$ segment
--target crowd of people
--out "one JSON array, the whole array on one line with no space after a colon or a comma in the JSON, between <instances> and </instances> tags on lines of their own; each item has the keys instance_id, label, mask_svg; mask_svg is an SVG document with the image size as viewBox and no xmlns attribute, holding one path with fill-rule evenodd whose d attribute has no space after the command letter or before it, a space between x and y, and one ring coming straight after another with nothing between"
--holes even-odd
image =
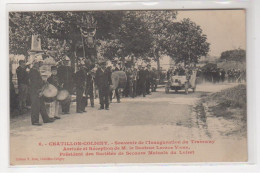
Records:
<instances>
[{"instance_id":1,"label":"crowd of people","mask_svg":"<svg viewBox=\"0 0 260 179\"><path fill-rule=\"evenodd\" d=\"M180 64L174 67L170 67L170 68L167 72L167 80L169 80L171 75L181 75L179 76L185 75L188 81L190 78L192 73L192 69L193 70L196 68L188 65L187 64L184 68L184 66Z\"/></svg>"},{"instance_id":2,"label":"crowd of people","mask_svg":"<svg viewBox=\"0 0 260 179\"><path fill-rule=\"evenodd\" d=\"M216 83L224 82L226 81L230 83L238 83L245 82L246 80L246 71L244 70L237 69L233 68L231 69L225 70L222 68L215 68L211 69L198 67L194 67L178 65L175 67L170 67L168 71L166 72L167 80L169 80L170 76L173 75L186 75L188 79L189 78L191 70L196 70L197 72L197 83L209 82Z\"/></svg>"},{"instance_id":3,"label":"crowd of people","mask_svg":"<svg viewBox=\"0 0 260 179\"><path fill-rule=\"evenodd\" d=\"M221 68L219 68L211 70L207 70L199 68L198 67L197 75L200 81L203 82L210 82L215 83L224 82L226 81L230 83L235 83L235 82L239 83L247 81L246 80L246 71L245 71L238 69L231 69L225 70Z\"/></svg>"},{"instance_id":4,"label":"crowd of people","mask_svg":"<svg viewBox=\"0 0 260 179\"><path fill-rule=\"evenodd\" d=\"M93 63L89 60L83 59L80 61L85 63L78 63L76 73L70 65L70 60L65 59L60 63L51 67L51 74L45 82L41 76L40 69L43 61L35 61L30 66L26 64L24 60L19 60L19 67L16 69L18 85L18 108L21 113L29 110L28 105L28 96L30 96L31 116L31 121L32 125L40 126L42 125L39 121L39 117L41 114L44 123L51 123L60 118L59 112L60 105L62 114L70 114L70 110L72 99L72 95L76 96L76 113L82 113L86 112L86 106L94 107L94 97L99 96L99 110L109 110L109 106L114 96L116 97L118 103L120 103L120 97L129 97L134 98L138 96L142 96L144 97L151 94L151 92L155 92L157 87L157 70L149 65L142 65L136 66L132 65L128 67L120 65L118 62L113 62L108 65L107 61L102 61L96 64ZM43 94L43 88L49 84L53 85L58 91L62 90L66 90L69 94L65 101L59 101L53 98L50 102ZM126 76L124 89L117 88L113 89L112 78L112 73L116 71L125 71ZM12 105L12 100L15 100L14 86L12 82L12 73L10 73L11 77L10 78L11 92L10 96L11 100L11 110L16 105ZM49 109L46 108L46 103L49 103ZM98 90L98 95L95 94Z\"/></svg>"}]
</instances>

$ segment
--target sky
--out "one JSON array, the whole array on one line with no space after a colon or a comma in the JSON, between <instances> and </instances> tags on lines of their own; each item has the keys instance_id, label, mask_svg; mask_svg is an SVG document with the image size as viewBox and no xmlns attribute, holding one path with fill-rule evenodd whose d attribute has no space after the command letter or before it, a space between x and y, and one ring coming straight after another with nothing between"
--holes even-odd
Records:
<instances>
[{"instance_id":1,"label":"sky","mask_svg":"<svg viewBox=\"0 0 260 179\"><path fill-rule=\"evenodd\" d=\"M203 31L203 33L207 35L208 41L211 45L209 55L214 56L220 56L221 52L228 50L236 49L237 48L246 49L246 16L244 10L187 10L185 11L178 11L177 21L181 21L184 18L189 18L198 25L200 26Z\"/></svg>"},{"instance_id":2,"label":"sky","mask_svg":"<svg viewBox=\"0 0 260 179\"><path fill-rule=\"evenodd\" d=\"M176 21L180 22L183 18L190 18L194 22L201 27L203 33L207 35L208 41L211 44L210 47L209 55L219 57L223 51L235 49L239 48L246 49L246 14L244 10L188 10L178 11L178 13ZM171 60L168 56L164 56L161 60L161 65L164 69L168 69ZM156 66L156 62L151 65Z\"/></svg>"}]
</instances>

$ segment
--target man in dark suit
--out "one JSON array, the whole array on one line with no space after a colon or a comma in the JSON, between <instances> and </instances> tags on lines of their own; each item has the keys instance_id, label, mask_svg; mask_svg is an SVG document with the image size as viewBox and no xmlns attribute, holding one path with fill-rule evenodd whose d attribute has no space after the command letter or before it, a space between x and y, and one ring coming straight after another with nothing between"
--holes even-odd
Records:
<instances>
[{"instance_id":1,"label":"man in dark suit","mask_svg":"<svg viewBox=\"0 0 260 179\"><path fill-rule=\"evenodd\" d=\"M19 66L16 70L17 77L18 83L19 94L18 92L19 100L19 108L20 112L23 112L24 109L28 109L26 107L26 102L28 93L29 77L28 72L27 74L25 62L24 60L20 60L19 62Z\"/></svg>"},{"instance_id":2,"label":"man in dark suit","mask_svg":"<svg viewBox=\"0 0 260 179\"><path fill-rule=\"evenodd\" d=\"M149 63L147 66L147 69L145 70L146 74L146 94L150 95L151 94L150 90L151 84L151 69L150 71L151 66Z\"/></svg>"},{"instance_id":3,"label":"man in dark suit","mask_svg":"<svg viewBox=\"0 0 260 179\"><path fill-rule=\"evenodd\" d=\"M140 91L144 98L146 95L146 87L147 75L147 71L146 71L144 66L143 65L138 74L140 89Z\"/></svg>"},{"instance_id":4,"label":"man in dark suit","mask_svg":"<svg viewBox=\"0 0 260 179\"><path fill-rule=\"evenodd\" d=\"M83 65L79 65L79 69L76 73L75 77L76 91L76 109L77 113L79 113L86 112L85 107L85 101L83 101L83 95L85 90L86 84L86 79L85 68L84 70Z\"/></svg>"},{"instance_id":5,"label":"man in dark suit","mask_svg":"<svg viewBox=\"0 0 260 179\"><path fill-rule=\"evenodd\" d=\"M59 67L57 71L57 75L60 80L61 84L62 84L62 88L67 90L70 94L71 96L73 92L74 82L74 74L73 70L69 65L69 59L68 61L67 59L63 61L64 64ZM69 114L70 109L70 105L71 101L70 99L65 102L67 103L61 103L62 108L62 112L65 114Z\"/></svg>"},{"instance_id":6,"label":"man in dark suit","mask_svg":"<svg viewBox=\"0 0 260 179\"><path fill-rule=\"evenodd\" d=\"M89 60L86 60L86 87L85 91L86 99L86 106L88 106L88 99L90 99L90 101L91 107L94 107L94 80L95 76L94 78L94 72L91 70L95 67L94 63Z\"/></svg>"},{"instance_id":7,"label":"man in dark suit","mask_svg":"<svg viewBox=\"0 0 260 179\"><path fill-rule=\"evenodd\" d=\"M29 73L30 86L31 106L31 119L32 125L40 126L41 125L39 122L39 114L41 114L42 118L44 123L49 123L54 121L50 119L47 113L44 101L42 95L42 88L44 85L44 83L41 76L39 70L39 66L40 68L39 62L35 62L33 65L33 66Z\"/></svg>"},{"instance_id":8,"label":"man in dark suit","mask_svg":"<svg viewBox=\"0 0 260 179\"><path fill-rule=\"evenodd\" d=\"M109 71L106 67L106 62L102 62L101 64L100 62L100 68L98 68L96 72L96 76L95 78L99 92L100 108L99 108L100 110L104 109L104 105L106 110L109 110L109 101L110 85L112 84L111 75L111 71Z\"/></svg>"}]
</instances>

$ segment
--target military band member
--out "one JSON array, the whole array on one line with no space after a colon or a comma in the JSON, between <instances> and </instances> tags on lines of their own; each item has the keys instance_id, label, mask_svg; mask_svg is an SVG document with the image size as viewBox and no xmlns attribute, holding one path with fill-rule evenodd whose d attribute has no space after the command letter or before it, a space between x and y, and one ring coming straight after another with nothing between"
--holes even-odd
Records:
<instances>
[{"instance_id":1,"label":"military band member","mask_svg":"<svg viewBox=\"0 0 260 179\"><path fill-rule=\"evenodd\" d=\"M88 100L90 100L91 107L94 107L94 77L95 79L94 71L95 65L94 60L95 62L94 56L92 56L93 60L85 59L85 64L86 86L85 90L86 102L86 108L88 105Z\"/></svg>"},{"instance_id":2,"label":"military band member","mask_svg":"<svg viewBox=\"0 0 260 179\"><path fill-rule=\"evenodd\" d=\"M156 79L157 81L157 73L155 68L153 68L151 72L151 76L150 74L151 80L151 90L152 92L156 92L157 84Z\"/></svg>"},{"instance_id":3,"label":"military band member","mask_svg":"<svg viewBox=\"0 0 260 179\"><path fill-rule=\"evenodd\" d=\"M92 107L94 107L94 87L93 89L94 83L94 76L93 72L89 71L87 71L86 76L86 86L85 93L87 102L86 100L86 106L88 106L88 99L90 99L91 108Z\"/></svg>"},{"instance_id":4,"label":"military band member","mask_svg":"<svg viewBox=\"0 0 260 179\"><path fill-rule=\"evenodd\" d=\"M83 101L83 95L85 90L86 84L86 79L85 68L84 70L83 65L79 65L79 69L76 73L75 77L76 91L76 112L79 113L86 112L85 107L86 107L85 105L85 101Z\"/></svg>"},{"instance_id":5,"label":"military band member","mask_svg":"<svg viewBox=\"0 0 260 179\"><path fill-rule=\"evenodd\" d=\"M138 73L137 68L132 67L132 93L131 97L133 98L137 96L137 77Z\"/></svg>"},{"instance_id":6,"label":"military band member","mask_svg":"<svg viewBox=\"0 0 260 179\"><path fill-rule=\"evenodd\" d=\"M142 67L139 71L138 75L139 79L140 91L144 98L145 96L146 98L146 85L147 77L147 73L145 69L145 66L142 66Z\"/></svg>"},{"instance_id":7,"label":"military band member","mask_svg":"<svg viewBox=\"0 0 260 179\"><path fill-rule=\"evenodd\" d=\"M62 88L68 91L71 96L73 92L74 77L74 74L73 69L70 67L69 62L71 62L67 59L66 58L63 62L63 64L59 67L57 72L58 78L59 78L62 85ZM61 103L62 109L63 114L69 114L70 108L71 99L67 100L66 99L66 103Z\"/></svg>"},{"instance_id":8,"label":"military band member","mask_svg":"<svg viewBox=\"0 0 260 179\"><path fill-rule=\"evenodd\" d=\"M29 77L28 72L26 70L26 65L24 60L20 60L19 62L19 66L16 70L17 78L18 82L18 86L19 94L18 92L19 102L19 108L20 112L23 112L23 110L27 109L26 106L26 102L28 93Z\"/></svg>"},{"instance_id":9,"label":"military band member","mask_svg":"<svg viewBox=\"0 0 260 179\"><path fill-rule=\"evenodd\" d=\"M151 66L152 65L148 64L146 70L145 68L146 76L146 94L149 95L151 94L150 90L151 82L151 74L150 70Z\"/></svg>"},{"instance_id":10,"label":"military band member","mask_svg":"<svg viewBox=\"0 0 260 179\"><path fill-rule=\"evenodd\" d=\"M59 78L58 80L57 71L57 67L55 66L51 66L51 71L52 75L47 79L48 83L49 83L53 85L59 90L61 89L61 84ZM50 101L49 117L52 118L56 119L60 119L59 114L59 101L55 100L51 102Z\"/></svg>"},{"instance_id":11,"label":"military band member","mask_svg":"<svg viewBox=\"0 0 260 179\"><path fill-rule=\"evenodd\" d=\"M96 72L96 76L95 78L99 93L100 107L99 109L101 110L105 108L107 110L109 110L109 99L110 89L110 85L112 85L111 74L111 73L106 67L106 62L102 62L101 64L100 62L100 68L98 68Z\"/></svg>"},{"instance_id":12,"label":"military band member","mask_svg":"<svg viewBox=\"0 0 260 179\"><path fill-rule=\"evenodd\" d=\"M49 117L46 110L44 101L42 95L42 88L44 85L39 69L40 66L39 62L35 62L29 73L30 86L31 92L30 90L31 104L31 121L32 125L41 126L41 125L39 122L39 114L41 114L42 118L44 123L49 123L54 121L49 118Z\"/></svg>"}]
</instances>

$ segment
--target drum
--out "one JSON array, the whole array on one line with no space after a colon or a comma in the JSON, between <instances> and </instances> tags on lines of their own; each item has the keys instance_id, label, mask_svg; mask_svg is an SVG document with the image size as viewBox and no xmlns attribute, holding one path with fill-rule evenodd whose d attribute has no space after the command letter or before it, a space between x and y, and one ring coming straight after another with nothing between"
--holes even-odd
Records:
<instances>
[{"instance_id":1,"label":"drum","mask_svg":"<svg viewBox=\"0 0 260 179\"><path fill-rule=\"evenodd\" d=\"M66 102L69 98L70 100L70 95L68 91L64 89L63 89L59 91L57 95L57 100L59 101Z\"/></svg>"},{"instance_id":2,"label":"drum","mask_svg":"<svg viewBox=\"0 0 260 179\"><path fill-rule=\"evenodd\" d=\"M56 97L58 92L57 88L53 85L52 84L48 84L44 86L42 92L43 97L44 95L44 100L47 102L51 102L55 100L55 96Z\"/></svg>"},{"instance_id":3,"label":"drum","mask_svg":"<svg viewBox=\"0 0 260 179\"><path fill-rule=\"evenodd\" d=\"M123 71L117 71L113 72L111 76L112 80L112 88L114 89L118 88L122 88L124 89L126 85L127 81L127 77L125 72Z\"/></svg>"}]
</instances>

